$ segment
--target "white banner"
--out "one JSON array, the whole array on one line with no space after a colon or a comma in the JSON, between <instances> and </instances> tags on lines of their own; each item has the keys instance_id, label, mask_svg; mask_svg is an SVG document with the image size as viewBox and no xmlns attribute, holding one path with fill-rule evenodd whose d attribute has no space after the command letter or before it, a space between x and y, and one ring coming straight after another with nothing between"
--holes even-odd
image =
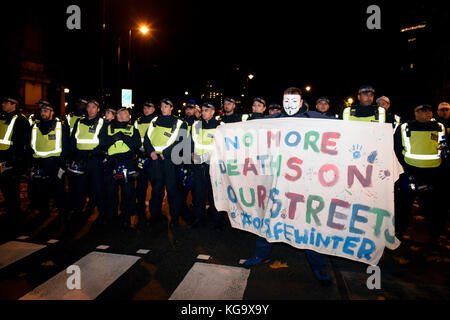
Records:
<instances>
[{"instance_id":1,"label":"white banner","mask_svg":"<svg viewBox=\"0 0 450 320\"><path fill-rule=\"evenodd\" d=\"M393 130L391 124L320 119L290 118L264 119L222 125L217 128L215 136L215 148L212 154L210 172L216 208L220 211L227 211L232 227L251 232L265 238L270 242L283 242L298 248L309 249L325 254L338 256L373 265L377 264L383 253L384 247L395 249L401 242L395 237L394 218L394 184L402 170L395 156L393 146Z\"/></svg>"}]
</instances>

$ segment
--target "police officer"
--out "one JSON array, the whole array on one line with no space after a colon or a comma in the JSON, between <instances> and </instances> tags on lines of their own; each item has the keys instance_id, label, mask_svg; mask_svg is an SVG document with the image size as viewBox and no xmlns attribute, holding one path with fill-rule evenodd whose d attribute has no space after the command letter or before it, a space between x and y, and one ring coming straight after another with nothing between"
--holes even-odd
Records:
<instances>
[{"instance_id":1,"label":"police officer","mask_svg":"<svg viewBox=\"0 0 450 320\"><path fill-rule=\"evenodd\" d=\"M20 176L25 170L27 166L27 154L30 138L30 127L25 116L18 111L18 101L10 97L5 97L2 102L2 109L0 113L0 188L6 203L6 214L11 218L16 218L20 211Z\"/></svg>"},{"instance_id":2,"label":"police officer","mask_svg":"<svg viewBox=\"0 0 450 320\"><path fill-rule=\"evenodd\" d=\"M236 105L236 101L234 98L230 97L226 97L224 100L223 109L224 114L222 115L216 116L216 120L220 121L218 122L231 123L238 122L247 120L248 116L247 114L236 114L235 111Z\"/></svg>"},{"instance_id":3,"label":"police officer","mask_svg":"<svg viewBox=\"0 0 450 320\"><path fill-rule=\"evenodd\" d=\"M104 159L104 152L101 147L100 140L100 132L106 129L105 121L99 116L100 108L99 103L94 100L89 100L86 109L86 117L80 118L75 122L70 141L71 145L71 153L67 168L68 174L72 174L74 178L75 194L74 210L75 214L80 214L85 205L87 195L89 198L89 204L87 210L88 216L91 210L96 206L98 207L100 220L104 218L103 176L102 167L102 162Z\"/></svg>"},{"instance_id":4,"label":"police officer","mask_svg":"<svg viewBox=\"0 0 450 320\"><path fill-rule=\"evenodd\" d=\"M272 115L276 113L280 113L282 109L281 105L278 103L271 103L269 106L269 115Z\"/></svg>"},{"instance_id":5,"label":"police officer","mask_svg":"<svg viewBox=\"0 0 450 320\"><path fill-rule=\"evenodd\" d=\"M257 97L253 99L252 104L252 113L248 115L247 121L248 120L252 120L257 119L264 118L264 113L266 109L266 101L261 97Z\"/></svg>"},{"instance_id":6,"label":"police officer","mask_svg":"<svg viewBox=\"0 0 450 320\"><path fill-rule=\"evenodd\" d=\"M180 211L181 216L189 223L192 223L193 218L192 213L188 207L187 203L187 199L189 191L192 190L194 182L193 181L193 166L190 162L188 163L184 163L178 166L177 170L178 174L178 184L180 191L181 204ZM196 108L199 107L194 100L190 100L185 104L184 111L184 121L186 122L187 128L186 136L182 139L187 139L190 143L191 139L190 133L193 123L198 120L196 114Z\"/></svg>"},{"instance_id":7,"label":"police officer","mask_svg":"<svg viewBox=\"0 0 450 320\"><path fill-rule=\"evenodd\" d=\"M206 200L208 198L209 208L214 220L214 228L217 230L223 230L223 215L220 214L215 207L209 170L209 164L214 142L215 129L222 123L214 118L215 106L209 102L202 103L202 119L195 121L191 129L192 145L192 158L194 165L194 180L195 182L193 190L193 211L194 219L191 225L192 229L198 227L203 221L206 214L205 209Z\"/></svg>"},{"instance_id":8,"label":"police officer","mask_svg":"<svg viewBox=\"0 0 450 320\"><path fill-rule=\"evenodd\" d=\"M137 201L137 214L139 218L138 222L142 225L148 225L146 214L146 202L148 185L149 181L151 182L150 170L149 166L151 161L150 155L145 152L144 143L144 139L151 122L156 116L155 109L156 111L155 105L150 101L146 101L143 105L143 115L139 117L134 123L135 128L139 131L141 140L141 145L138 152L137 164L138 170L136 193Z\"/></svg>"},{"instance_id":9,"label":"police officer","mask_svg":"<svg viewBox=\"0 0 450 320\"><path fill-rule=\"evenodd\" d=\"M373 105L375 90L371 85L364 85L359 88L358 95L358 99L359 103L356 105L344 108L339 117L339 118L344 120L359 121L363 121L383 123L394 123L394 120L391 114L388 113L384 108Z\"/></svg>"},{"instance_id":10,"label":"police officer","mask_svg":"<svg viewBox=\"0 0 450 320\"><path fill-rule=\"evenodd\" d=\"M108 224L111 220L115 218L116 210L115 206L119 203L118 198L118 189L120 185L121 191L120 214L123 226L126 228L130 228L130 218L135 212L136 203L135 184L136 171L134 162L137 153L141 145L141 141L139 131L130 122L131 115L128 108L122 106L117 112L116 119L111 122L107 127L107 129L101 132L100 140L104 149L107 152L106 175L105 179L110 183L106 183L106 197L105 210L106 214L105 219Z\"/></svg>"},{"instance_id":11,"label":"police officer","mask_svg":"<svg viewBox=\"0 0 450 320\"><path fill-rule=\"evenodd\" d=\"M443 124L446 128L447 135L446 135L448 138L450 131L450 106L448 102L441 102L438 106L437 111L437 115L436 120Z\"/></svg>"},{"instance_id":12,"label":"police officer","mask_svg":"<svg viewBox=\"0 0 450 320\"><path fill-rule=\"evenodd\" d=\"M314 111L309 111L302 98L302 94L300 89L295 87L290 87L285 90L283 96L283 109L281 113L268 116L269 118L297 117L302 118L314 118L333 119ZM328 258L326 256L311 250L305 250L306 256L316 278L325 285L331 284L331 281L327 273L326 267ZM256 241L255 248L253 256L245 261L244 266L248 268L259 264L263 262L267 262L273 249L273 244L268 242L265 238L258 237Z\"/></svg>"},{"instance_id":13,"label":"police officer","mask_svg":"<svg viewBox=\"0 0 450 320\"><path fill-rule=\"evenodd\" d=\"M326 97L321 97L316 100L316 110L320 113L328 117L333 118L338 118L338 115L330 111L330 102L328 98Z\"/></svg>"},{"instance_id":14,"label":"police officer","mask_svg":"<svg viewBox=\"0 0 450 320\"><path fill-rule=\"evenodd\" d=\"M75 109L75 110L66 115L66 121L70 128L70 134L72 133L75 123L77 120L86 115L86 111L87 101L84 99L80 98L74 103Z\"/></svg>"},{"instance_id":15,"label":"police officer","mask_svg":"<svg viewBox=\"0 0 450 320\"><path fill-rule=\"evenodd\" d=\"M64 123L55 117L53 106L47 102L43 102L40 106L40 121L34 123L31 129L31 133L32 165L31 179L32 201L40 212L42 216L48 215L50 211L49 204L51 196L54 201L54 206L58 209L61 216L66 218L66 203L65 184L64 173L65 161L70 148L69 141L69 127Z\"/></svg>"},{"instance_id":16,"label":"police officer","mask_svg":"<svg viewBox=\"0 0 450 320\"><path fill-rule=\"evenodd\" d=\"M378 106L383 108L387 111L388 111L391 105L390 100L389 98L385 96L382 96L378 98L377 97L376 102ZM401 117L395 114L394 115L394 120L395 130L399 124L400 126L401 121Z\"/></svg>"},{"instance_id":17,"label":"police officer","mask_svg":"<svg viewBox=\"0 0 450 320\"><path fill-rule=\"evenodd\" d=\"M172 115L172 111L174 107L173 102L168 99L163 99L160 103L161 116L154 118L151 122L144 141L144 146L145 150L150 156L152 160L150 167L152 182L152 192L149 207L151 215L151 220L155 222L163 217L161 212L164 195L164 190L166 189L169 203L171 220L170 226L175 227L179 225L180 200L177 187L177 176L176 167L171 158L171 153L174 146L182 140L180 130L186 130L187 127L185 122Z\"/></svg>"},{"instance_id":18,"label":"police officer","mask_svg":"<svg viewBox=\"0 0 450 320\"><path fill-rule=\"evenodd\" d=\"M109 106L105 108L104 114L103 118L107 124L111 123L111 121L115 119L116 113L117 110L113 107L111 106Z\"/></svg>"},{"instance_id":19,"label":"police officer","mask_svg":"<svg viewBox=\"0 0 450 320\"><path fill-rule=\"evenodd\" d=\"M406 122L397 128L394 137L394 144L396 156L404 168L404 172L396 183L395 193L396 215L395 223L396 231L400 237L407 228L411 210L414 199L419 195L420 205L426 217L426 224L431 236L431 244L436 245L440 236L445 230L445 225L447 210L447 199L444 170L441 159L441 151L438 145L443 141L445 134L445 126L437 121L432 121L432 106L424 104L414 108L415 120Z\"/></svg>"}]
</instances>

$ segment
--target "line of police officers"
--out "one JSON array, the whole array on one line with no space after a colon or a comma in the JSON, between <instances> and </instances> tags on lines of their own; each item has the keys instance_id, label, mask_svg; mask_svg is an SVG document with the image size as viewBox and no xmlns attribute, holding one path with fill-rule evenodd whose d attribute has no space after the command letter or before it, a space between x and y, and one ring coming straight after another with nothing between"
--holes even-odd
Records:
<instances>
[{"instance_id":1,"label":"line of police officers","mask_svg":"<svg viewBox=\"0 0 450 320\"><path fill-rule=\"evenodd\" d=\"M213 146L215 129L221 124L263 118L267 103L260 97L253 99L252 114L235 114L236 102L232 97L225 98L222 115L215 116L216 108L212 103L206 102L201 106L201 120L194 115L200 108L194 101L188 102L185 109L186 116L183 120L171 114L175 105L168 99L160 100L160 115L156 115L156 106L150 101L143 104L143 114L132 123L130 110L126 108L107 108L101 118L99 104L94 100L77 100L75 110L63 120L56 117L52 105L44 100L39 100L39 115L27 119L17 110L18 101L10 97L3 99L0 120L0 189L5 199L7 214L12 217L20 214L19 182L21 175L28 173L31 167L29 187L30 211L44 215L50 213L50 199L53 198L53 207L65 220L74 215L89 214L95 206L99 209L99 223L107 224L117 217L119 212L119 200L118 191L120 187L120 217L124 226L130 227L130 216L138 214L140 223L147 225L165 218L161 213L163 200L166 193L170 210L170 227L177 227L181 213L193 228L202 224L206 215L206 199L217 229L223 229L225 217L215 209L209 173L209 158ZM445 126L432 118L431 106L425 105L417 106L414 110L415 120L401 123L400 117L391 114L383 103L390 102L387 97L380 97L376 102L384 107L373 105L375 89L371 86L362 86L358 92L358 104L346 108L338 115L329 112L329 101L325 96L316 101L316 113L325 118L386 123L392 123L395 128L394 140L395 152L405 171L395 185L396 213L396 227L398 237L406 230L413 201L419 196L430 233L434 242L444 233L448 204L445 198L445 188L446 174L441 155L445 134ZM312 117L298 89L284 95L283 107L275 102L269 106L269 117L291 116ZM150 220L146 218L146 200L149 181L152 187L149 204ZM192 214L186 206L187 194L192 189ZM253 257L249 261L250 266L264 261ZM184 164L171 157L175 154L183 160ZM66 175L69 192L65 192ZM192 150L190 154L182 154L184 150ZM445 103L441 109L449 108Z\"/></svg>"}]
</instances>

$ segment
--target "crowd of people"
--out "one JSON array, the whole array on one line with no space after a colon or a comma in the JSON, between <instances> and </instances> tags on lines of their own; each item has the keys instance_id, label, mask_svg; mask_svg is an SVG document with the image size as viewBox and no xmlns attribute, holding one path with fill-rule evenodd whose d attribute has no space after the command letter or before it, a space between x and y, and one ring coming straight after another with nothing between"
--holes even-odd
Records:
<instances>
[{"instance_id":1,"label":"crowd of people","mask_svg":"<svg viewBox=\"0 0 450 320\"><path fill-rule=\"evenodd\" d=\"M118 219L125 228L132 228L131 217L138 216L138 225L144 228L166 218L162 213L162 203L166 193L169 206L170 228L178 228L181 215L192 229L203 225L207 209L214 220L214 229L221 230L225 227L226 215L215 209L209 169L209 161L213 147L215 130L220 125L263 118L295 117L391 123L394 129L395 154L405 171L395 184L396 230L398 238L407 229L413 201L419 196L432 240L436 242L444 233L448 209L444 185L449 172L442 147L449 129L450 105L446 102L439 103L437 116L433 119L433 107L425 104L410 108L415 120L405 121L390 112L390 99L384 96L375 99L375 89L369 85L359 87L357 103L335 114L330 111L330 101L326 96L317 99L314 111L304 100L300 89L292 87L284 90L282 103L267 104L263 97L253 98L251 114L236 114L236 99L226 97L222 107L209 101L199 104L189 100L184 107L184 117L173 116L174 104L170 99L163 99L157 104L149 100L142 105L142 114L136 116L126 107L102 109L97 101L80 99L76 101L74 111L64 117L57 117L53 105L45 100L38 101L39 112L26 117L19 112L19 103L13 96L3 99L0 120L0 189L5 200L6 215L13 218L21 214L19 184L23 175L28 177L29 214L45 216L56 212L67 224L74 215L90 214L96 206L99 213L98 223L108 225ZM269 258L273 245L262 238L257 238L254 254L244 264L249 267L262 263ZM307 249L306 255L317 278L322 281L330 281L325 269L326 256ZM187 205L186 198L192 191L192 206ZM148 186L151 185L151 196L147 197ZM189 144L188 148L179 148L182 143ZM147 202L150 216L147 220Z\"/></svg>"}]
</instances>

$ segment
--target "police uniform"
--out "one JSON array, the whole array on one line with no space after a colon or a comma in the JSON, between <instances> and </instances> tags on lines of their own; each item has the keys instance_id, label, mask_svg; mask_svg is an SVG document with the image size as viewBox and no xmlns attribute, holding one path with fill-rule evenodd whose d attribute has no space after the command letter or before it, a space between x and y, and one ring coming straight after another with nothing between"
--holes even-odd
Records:
<instances>
[{"instance_id":1,"label":"police uniform","mask_svg":"<svg viewBox=\"0 0 450 320\"><path fill-rule=\"evenodd\" d=\"M221 123L213 117L208 121L202 119L195 121L191 129L192 146L194 161L194 184L192 201L193 203L193 212L194 220L191 225L193 228L197 227L205 216L205 211L206 199L208 199L210 213L212 214L216 229L223 229L223 215L220 215L215 207L210 175L209 172L210 165L209 164L211 153L214 147L214 137L216 129ZM207 103L201 107L215 108L211 104Z\"/></svg>"},{"instance_id":2,"label":"police uniform","mask_svg":"<svg viewBox=\"0 0 450 320\"><path fill-rule=\"evenodd\" d=\"M118 187L121 187L120 207L122 222L125 227L130 227L130 218L135 212L136 203L135 186L135 180L136 172L134 160L141 145L141 141L139 131L132 125L127 122L120 122L114 119L101 134L100 139L103 147L107 154L107 161L105 164L105 168L106 192L105 213L107 222L114 218L117 213L118 197ZM122 110L118 109L118 113Z\"/></svg>"},{"instance_id":3,"label":"police uniform","mask_svg":"<svg viewBox=\"0 0 450 320\"><path fill-rule=\"evenodd\" d=\"M216 120L220 122L227 123L233 123L238 122L245 121L248 119L249 115L247 114L236 114L234 113L230 115L219 115L215 117Z\"/></svg>"},{"instance_id":4,"label":"police uniform","mask_svg":"<svg viewBox=\"0 0 450 320\"><path fill-rule=\"evenodd\" d=\"M50 120L42 120L34 123L31 129L31 135L30 144L32 151L32 170L31 174L32 208L39 210L41 214L45 215L49 213L49 206L50 198L53 197L54 201L54 205L60 212L61 216L66 216L66 210L65 175L65 161L70 148L69 141L69 127L59 119L55 118ZM43 104L40 108L49 108L54 109L48 104Z\"/></svg>"},{"instance_id":5,"label":"police uniform","mask_svg":"<svg viewBox=\"0 0 450 320\"><path fill-rule=\"evenodd\" d=\"M171 219L171 224L174 226L178 224L178 220L180 209L180 199L177 186L177 176L176 167L171 158L171 152L173 148L180 140L181 130L186 130L187 127L185 122L172 115L165 116L161 115L154 118L151 122L144 140L144 149L150 156L152 152L161 152L164 158L164 161L159 155L157 160L152 160L150 166L152 189L151 198L149 204L149 208L151 215L151 220L155 221L162 218L162 204L164 197L164 190L166 189L169 203Z\"/></svg>"},{"instance_id":6,"label":"police uniform","mask_svg":"<svg viewBox=\"0 0 450 320\"><path fill-rule=\"evenodd\" d=\"M8 215L12 217L16 214L20 212L20 176L25 170L27 166L27 151L30 139L30 127L25 116L16 110L8 113L4 111L0 111L0 162L2 168L0 172L0 189L5 200L6 204L6 211ZM17 100L10 98L5 98L5 102L9 101L17 105Z\"/></svg>"},{"instance_id":7,"label":"police uniform","mask_svg":"<svg viewBox=\"0 0 450 320\"><path fill-rule=\"evenodd\" d=\"M101 220L105 217L104 209L103 182L103 177L102 162L105 158L104 151L101 147L100 140L100 131L106 130L107 126L102 118L97 116L92 119L84 117L77 120L72 131L70 142L71 142L71 153L67 166L68 175L72 175L75 189L74 202L74 212L80 214L85 205L87 195L89 198L89 203L87 211L92 210L97 204Z\"/></svg>"},{"instance_id":8,"label":"police uniform","mask_svg":"<svg viewBox=\"0 0 450 320\"><path fill-rule=\"evenodd\" d=\"M423 123L414 120L406 122L397 128L394 137L394 144L396 156L404 168L404 172L395 185L396 223L396 231L400 236L407 228L413 202L416 197L419 197L420 206L426 217L426 225L434 241L445 231L445 226L447 206L445 180L445 171L442 164L441 155L441 151L439 145L445 138L445 128L443 124L436 121L431 121ZM416 108L427 109L432 107L426 106L420 106Z\"/></svg>"},{"instance_id":9,"label":"police uniform","mask_svg":"<svg viewBox=\"0 0 450 320\"><path fill-rule=\"evenodd\" d=\"M151 181L151 174L149 166L152 160L149 154L146 153L144 147L144 139L147 133L148 128L152 120L156 117L155 112L150 115L146 116L144 115L138 118L134 123L134 127L139 131L141 140L141 144L140 148L138 152L137 165L139 173L137 177L136 195L137 201L137 213L139 217L139 222L146 221L146 202L148 186L148 182Z\"/></svg>"},{"instance_id":10,"label":"police uniform","mask_svg":"<svg viewBox=\"0 0 450 320\"><path fill-rule=\"evenodd\" d=\"M70 129L70 135L72 132L75 124L77 120L78 120L86 115L86 111L85 108L87 104L87 101L83 99L78 99L75 104L77 108L76 110L66 115L66 121Z\"/></svg>"}]
</instances>

